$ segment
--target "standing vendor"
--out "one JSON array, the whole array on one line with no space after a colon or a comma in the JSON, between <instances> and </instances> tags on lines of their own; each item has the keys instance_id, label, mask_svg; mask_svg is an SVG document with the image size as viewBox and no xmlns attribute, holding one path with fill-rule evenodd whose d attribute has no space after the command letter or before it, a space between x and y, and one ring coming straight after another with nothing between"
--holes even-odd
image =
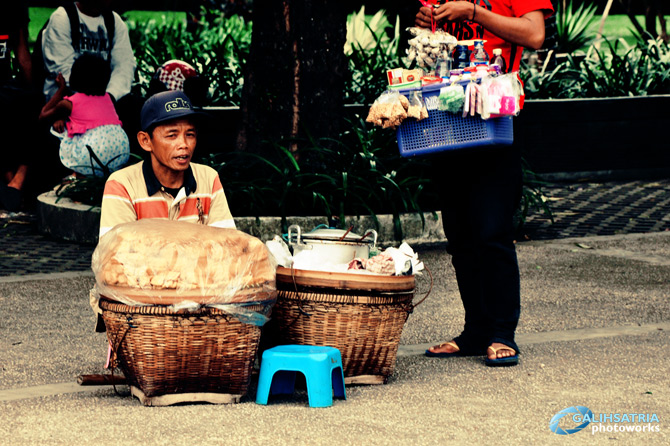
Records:
<instances>
[{"instance_id":1,"label":"standing vendor","mask_svg":"<svg viewBox=\"0 0 670 446\"><path fill-rule=\"evenodd\" d=\"M431 357L471 356L486 355L485 364L491 366L518 364L519 349L514 339L520 313L520 288L519 269L515 250L513 218L520 202L522 187L521 157L518 149L511 146L461 151L455 150L442 156L436 164L436 183L440 189L443 223L465 313L465 324L462 333L450 341L431 347L425 354ZM459 40L484 39L486 51L491 55L494 48L500 48L510 71L517 71L523 47L538 49L543 43L545 35L544 21L553 11L551 0L461 0L448 2L436 8L422 7L416 15L415 24L421 27L431 27L431 19Z\"/></svg>"},{"instance_id":2,"label":"standing vendor","mask_svg":"<svg viewBox=\"0 0 670 446\"><path fill-rule=\"evenodd\" d=\"M141 111L141 130L137 136L139 144L150 156L149 160L138 163L115 172L108 179L105 186L101 210L100 237L118 224L148 218L179 220L225 228L235 228L235 224L227 203L220 179L216 171L210 167L191 162L197 140L196 119L200 113L194 111L187 96L182 91L166 91L154 95L147 100Z\"/></svg>"},{"instance_id":3,"label":"standing vendor","mask_svg":"<svg viewBox=\"0 0 670 446\"><path fill-rule=\"evenodd\" d=\"M545 36L544 20L554 11L550 0L458 0L448 2L436 8L421 7L415 18L416 27L431 28L431 18L439 24L441 28L461 41L466 40L485 40L484 48L490 57L494 49L500 48L509 72L518 71L524 48L539 49L544 42Z\"/></svg>"}]
</instances>

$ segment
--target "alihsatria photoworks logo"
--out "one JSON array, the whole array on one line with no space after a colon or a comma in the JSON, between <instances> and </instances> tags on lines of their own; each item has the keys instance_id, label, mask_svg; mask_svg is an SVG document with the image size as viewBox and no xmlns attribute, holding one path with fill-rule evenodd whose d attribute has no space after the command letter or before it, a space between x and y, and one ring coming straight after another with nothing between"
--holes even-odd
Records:
<instances>
[{"instance_id":1,"label":"alihsatria photoworks logo","mask_svg":"<svg viewBox=\"0 0 670 446\"><path fill-rule=\"evenodd\" d=\"M591 435L601 432L660 432L660 422L658 416L654 413L620 413L594 414L589 408L582 406L574 406L562 410L555 414L550 421L549 426L550 430L555 433L561 435L568 435L576 433L584 429L590 425ZM564 428L558 425L563 424ZM570 425L571 427L564 427Z\"/></svg>"}]
</instances>

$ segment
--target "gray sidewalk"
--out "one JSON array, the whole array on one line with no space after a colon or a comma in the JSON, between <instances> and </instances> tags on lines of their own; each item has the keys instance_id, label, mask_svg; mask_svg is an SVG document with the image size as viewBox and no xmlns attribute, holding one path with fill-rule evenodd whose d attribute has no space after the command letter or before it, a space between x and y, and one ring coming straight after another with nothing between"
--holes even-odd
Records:
<instances>
[{"instance_id":1,"label":"gray sidewalk","mask_svg":"<svg viewBox=\"0 0 670 446\"><path fill-rule=\"evenodd\" d=\"M92 332L93 321L86 298L94 279L85 271L35 275L8 275L0 279L0 444L23 445L58 444L96 445L101 444L319 444L328 445L466 444L670 444L670 399L668 382L670 329L670 231L650 233L528 241L517 244L522 277L522 313L517 336L523 354L519 367L488 369L479 357L442 359L426 358L422 353L428 345L448 340L462 329L463 313L450 260L441 243L414 247L435 276L435 286L424 303L416 307L405 325L395 372L386 386L348 386L348 399L325 409L309 409L304 391L263 406L255 405L255 382L241 404L220 406L204 404L146 408L128 394L126 386L118 386L119 396L110 387L82 388L74 382L80 373L101 373L105 352L105 336ZM564 437L549 430L549 422L560 410L574 406L587 406L603 422L592 421L584 430ZM646 414L640 421L615 423L613 414ZM427 275L418 279L417 299L429 288ZM563 428L575 427L577 423L567 418L560 423Z\"/></svg>"}]
</instances>

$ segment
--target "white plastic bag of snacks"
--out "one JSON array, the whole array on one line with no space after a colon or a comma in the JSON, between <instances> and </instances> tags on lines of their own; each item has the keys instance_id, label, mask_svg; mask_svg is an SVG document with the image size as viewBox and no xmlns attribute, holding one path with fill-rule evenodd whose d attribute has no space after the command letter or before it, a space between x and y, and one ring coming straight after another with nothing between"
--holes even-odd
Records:
<instances>
[{"instance_id":1,"label":"white plastic bag of snacks","mask_svg":"<svg viewBox=\"0 0 670 446\"><path fill-rule=\"evenodd\" d=\"M153 305L171 305L182 306L190 302L200 305L230 304L231 311L248 303L273 299L276 294L276 261L262 241L240 231L171 220L146 219L118 225L101 237L92 257L92 269L96 278L94 310L100 296L132 306Z\"/></svg>"},{"instance_id":2,"label":"white plastic bag of snacks","mask_svg":"<svg viewBox=\"0 0 670 446\"><path fill-rule=\"evenodd\" d=\"M412 90L409 95L409 106L407 110L407 114L408 118L413 118L419 121L428 118L428 112L420 90Z\"/></svg>"},{"instance_id":3,"label":"white plastic bag of snacks","mask_svg":"<svg viewBox=\"0 0 670 446\"><path fill-rule=\"evenodd\" d=\"M409 47L407 51L407 56L408 62L416 61L418 66L427 70L434 70L438 58L447 59L457 43L457 38L442 30L436 29L434 33L432 30L418 27L412 27L407 29L414 37L408 41Z\"/></svg>"},{"instance_id":4,"label":"white plastic bag of snacks","mask_svg":"<svg viewBox=\"0 0 670 446\"><path fill-rule=\"evenodd\" d=\"M397 128L407 116L407 111L409 107L409 101L406 97L395 90L387 90L376 99L370 109L365 121L384 128Z\"/></svg>"}]
</instances>

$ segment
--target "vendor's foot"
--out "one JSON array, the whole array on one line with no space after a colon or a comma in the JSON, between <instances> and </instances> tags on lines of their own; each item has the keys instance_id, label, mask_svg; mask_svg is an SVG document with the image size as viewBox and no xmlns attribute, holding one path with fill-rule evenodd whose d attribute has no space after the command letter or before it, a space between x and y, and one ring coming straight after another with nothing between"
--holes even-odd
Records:
<instances>
[{"instance_id":1,"label":"vendor's foot","mask_svg":"<svg viewBox=\"0 0 670 446\"><path fill-rule=\"evenodd\" d=\"M513 348L501 343L492 343L487 350L487 357L485 361L486 365L491 366L509 366L518 364L518 352Z\"/></svg>"},{"instance_id":2,"label":"vendor's foot","mask_svg":"<svg viewBox=\"0 0 670 446\"><path fill-rule=\"evenodd\" d=\"M461 355L460 350L457 344L453 341L449 341L429 348L425 353L426 356L433 357L442 357L459 356Z\"/></svg>"}]
</instances>

